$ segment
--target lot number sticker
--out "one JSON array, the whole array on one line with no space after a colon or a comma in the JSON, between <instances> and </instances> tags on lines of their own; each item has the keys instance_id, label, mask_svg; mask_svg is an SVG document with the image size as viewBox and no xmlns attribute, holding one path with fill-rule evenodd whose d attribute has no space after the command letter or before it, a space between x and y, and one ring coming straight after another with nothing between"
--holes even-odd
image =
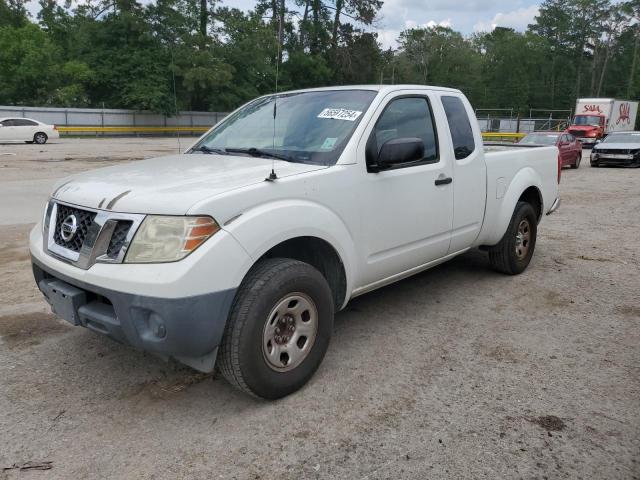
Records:
<instances>
[{"instance_id":1,"label":"lot number sticker","mask_svg":"<svg viewBox=\"0 0 640 480\"><path fill-rule=\"evenodd\" d=\"M363 113L360 111L351 110L340 108L326 108L316 117L319 118L334 119L341 120L354 121Z\"/></svg>"}]
</instances>

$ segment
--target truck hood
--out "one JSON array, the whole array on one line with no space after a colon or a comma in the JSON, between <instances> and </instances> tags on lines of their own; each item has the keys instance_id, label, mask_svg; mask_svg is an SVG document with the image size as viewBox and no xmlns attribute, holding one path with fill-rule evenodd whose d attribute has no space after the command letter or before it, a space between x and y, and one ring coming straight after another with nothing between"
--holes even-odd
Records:
<instances>
[{"instance_id":1,"label":"truck hood","mask_svg":"<svg viewBox=\"0 0 640 480\"><path fill-rule=\"evenodd\" d=\"M199 201L236 189L265 181L271 171L272 163L279 178L308 172L328 167L321 165L313 165L244 156L211 155L205 154L182 154L162 157L98 169L68 177L57 184L51 196L56 199L85 207L129 213L181 215L188 212L189 208Z\"/></svg>"}]
</instances>

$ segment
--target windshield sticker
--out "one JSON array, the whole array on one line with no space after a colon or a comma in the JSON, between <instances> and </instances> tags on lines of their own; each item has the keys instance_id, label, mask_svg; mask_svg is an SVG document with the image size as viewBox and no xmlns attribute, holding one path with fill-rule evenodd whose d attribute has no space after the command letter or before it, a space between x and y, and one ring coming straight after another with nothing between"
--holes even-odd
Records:
<instances>
[{"instance_id":1,"label":"windshield sticker","mask_svg":"<svg viewBox=\"0 0 640 480\"><path fill-rule=\"evenodd\" d=\"M327 137L321 146L321 150L332 150L334 147L337 141L337 137Z\"/></svg>"},{"instance_id":2,"label":"windshield sticker","mask_svg":"<svg viewBox=\"0 0 640 480\"><path fill-rule=\"evenodd\" d=\"M340 108L325 108L321 113L317 115L317 118L322 118L342 120L354 121L363 113L360 111L351 110Z\"/></svg>"}]
</instances>

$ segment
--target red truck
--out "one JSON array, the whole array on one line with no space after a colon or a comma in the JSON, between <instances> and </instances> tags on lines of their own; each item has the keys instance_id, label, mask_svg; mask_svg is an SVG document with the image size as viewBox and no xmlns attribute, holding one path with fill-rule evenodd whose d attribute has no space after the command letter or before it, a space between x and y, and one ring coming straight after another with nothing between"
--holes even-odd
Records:
<instances>
[{"instance_id":1,"label":"red truck","mask_svg":"<svg viewBox=\"0 0 640 480\"><path fill-rule=\"evenodd\" d=\"M579 139L584 146L591 147L611 132L630 131L634 129L638 107L638 101L617 100L610 98L584 98L577 100L574 119L572 123L568 128L568 132Z\"/></svg>"}]
</instances>

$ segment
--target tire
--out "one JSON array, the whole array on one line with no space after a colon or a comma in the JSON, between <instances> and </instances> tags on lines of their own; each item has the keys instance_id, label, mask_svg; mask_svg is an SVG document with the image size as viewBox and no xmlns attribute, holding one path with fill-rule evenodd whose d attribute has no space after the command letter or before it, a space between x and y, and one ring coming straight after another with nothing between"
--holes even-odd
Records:
<instances>
[{"instance_id":1,"label":"tire","mask_svg":"<svg viewBox=\"0 0 640 480\"><path fill-rule=\"evenodd\" d=\"M578 169L580 165L581 161L581 153L578 153L575 161L571 166L572 169Z\"/></svg>"},{"instance_id":2,"label":"tire","mask_svg":"<svg viewBox=\"0 0 640 480\"><path fill-rule=\"evenodd\" d=\"M331 290L322 274L309 264L295 260L283 258L262 260L253 267L242 282L233 303L218 356L218 365L223 376L235 387L254 396L266 399L276 399L291 394L305 385L319 367L328 347L333 328L334 304ZM289 331L291 323L295 331ZM303 328L306 335L301 335Z\"/></svg>"},{"instance_id":3,"label":"tire","mask_svg":"<svg viewBox=\"0 0 640 480\"><path fill-rule=\"evenodd\" d=\"M495 270L505 274L514 275L522 273L527 267L533 255L535 248L537 233L537 217L534 209L530 203L519 201L517 204L506 232L500 242L489 250L489 258L491 267Z\"/></svg>"},{"instance_id":4,"label":"tire","mask_svg":"<svg viewBox=\"0 0 640 480\"><path fill-rule=\"evenodd\" d=\"M42 145L46 143L48 139L48 137L45 133L41 132L36 132L38 133L34 134L33 142L36 144Z\"/></svg>"}]
</instances>

